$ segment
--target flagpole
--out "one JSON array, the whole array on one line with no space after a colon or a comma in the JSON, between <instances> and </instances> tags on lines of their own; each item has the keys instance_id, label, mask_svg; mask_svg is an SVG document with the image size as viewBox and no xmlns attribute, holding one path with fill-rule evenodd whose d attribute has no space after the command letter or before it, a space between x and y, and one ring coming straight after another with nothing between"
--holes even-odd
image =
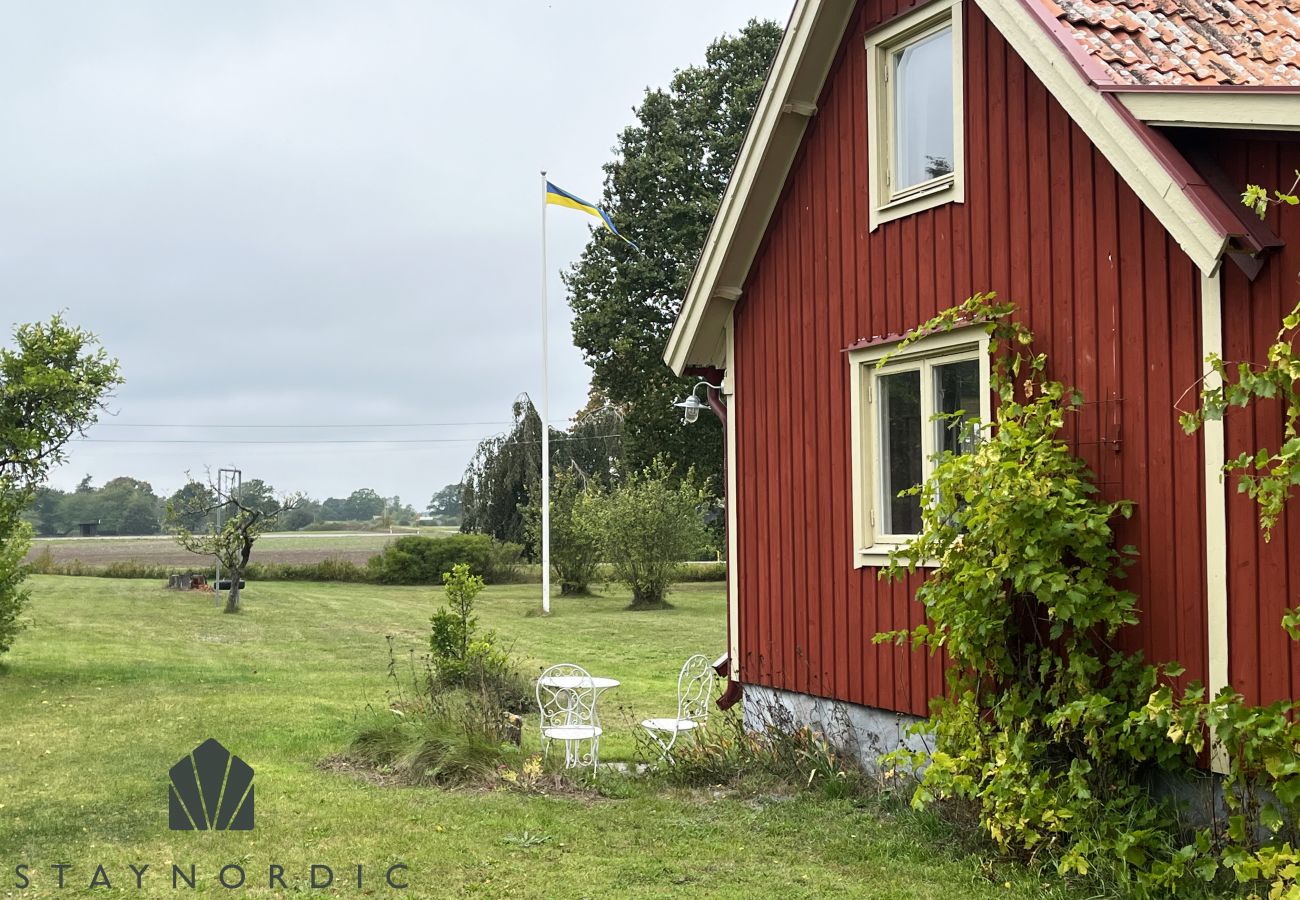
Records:
<instances>
[{"instance_id":1,"label":"flagpole","mask_svg":"<svg viewBox=\"0 0 1300 900\"><path fill-rule=\"evenodd\" d=\"M548 275L546 245L546 170L540 172L543 180L542 229L542 305L541 312L542 366L541 425L541 501L542 611L545 616L550 612L550 531L549 412L548 338L547 279Z\"/></svg>"}]
</instances>

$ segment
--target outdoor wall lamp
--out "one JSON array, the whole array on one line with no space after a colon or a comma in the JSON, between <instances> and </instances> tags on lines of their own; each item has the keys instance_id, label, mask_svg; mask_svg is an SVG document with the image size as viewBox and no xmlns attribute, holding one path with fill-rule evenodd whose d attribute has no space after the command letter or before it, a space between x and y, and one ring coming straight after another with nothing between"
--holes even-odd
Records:
<instances>
[{"instance_id":1,"label":"outdoor wall lamp","mask_svg":"<svg viewBox=\"0 0 1300 900\"><path fill-rule=\"evenodd\" d=\"M715 390L721 390L721 385L713 385L705 381L699 381L692 390L686 399L673 403L674 406L683 410L682 424L691 424L698 420L700 410L707 407L707 403L697 397L699 387L711 388Z\"/></svg>"}]
</instances>

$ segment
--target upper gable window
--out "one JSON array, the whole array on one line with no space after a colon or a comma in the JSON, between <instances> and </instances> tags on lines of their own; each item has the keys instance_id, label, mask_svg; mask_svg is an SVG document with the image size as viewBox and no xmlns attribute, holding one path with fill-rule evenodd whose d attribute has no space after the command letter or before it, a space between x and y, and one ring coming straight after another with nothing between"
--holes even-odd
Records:
<instances>
[{"instance_id":1,"label":"upper gable window","mask_svg":"<svg viewBox=\"0 0 1300 900\"><path fill-rule=\"evenodd\" d=\"M872 76L868 92L868 111L871 134L871 226L942 204L964 199L962 156L961 9L959 0L938 0L867 35L868 69Z\"/></svg>"}]
</instances>

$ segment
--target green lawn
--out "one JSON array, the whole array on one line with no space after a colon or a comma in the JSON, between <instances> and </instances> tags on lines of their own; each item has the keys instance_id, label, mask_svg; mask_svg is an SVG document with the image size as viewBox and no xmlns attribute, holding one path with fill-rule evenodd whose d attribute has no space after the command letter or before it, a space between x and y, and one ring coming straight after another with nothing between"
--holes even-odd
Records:
<instances>
[{"instance_id":1,"label":"green lawn","mask_svg":"<svg viewBox=\"0 0 1300 900\"><path fill-rule=\"evenodd\" d=\"M978 859L947 847L914 818L889 819L875 809L810 797L753 799L706 791L657 793L635 784L621 800L384 787L319 769L317 763L346 746L360 710L385 701L385 635L393 635L401 652L420 648L435 594L430 589L289 583L252 585L242 615L222 616L203 596L168 592L148 582L36 576L31 629L21 635L0 676L0 895L18 897L77 896L86 893L96 864L103 863L114 887L96 896L171 896L170 865L195 863L203 893L220 896L275 896L313 892L306 887L309 864L329 864L344 885L362 863L368 895L401 896L382 886L382 871L395 860L409 865L412 897L859 897L934 898L1071 896L1014 867L1000 865L991 881ZM534 617L537 586L490 588L480 598L481 623L510 639L531 673L543 662L576 661L623 684L602 700L611 734L602 749L604 759L631 759L631 725L615 709L622 704L639 717L672 709L675 669L689 652L718 653L723 640L724 599L720 584L684 586L668 611L627 613L624 594L581 601L557 600L551 618ZM167 825L167 769L208 736L219 740L256 769L256 829L251 832L170 832ZM216 882L218 868L231 862L247 868L246 890L224 891ZM289 891L267 890L267 868L283 864ZM56 890L53 863L71 863L65 891ZM150 864L143 891L136 890L129 864ZM13 870L28 864L33 886L17 891Z\"/></svg>"}]
</instances>

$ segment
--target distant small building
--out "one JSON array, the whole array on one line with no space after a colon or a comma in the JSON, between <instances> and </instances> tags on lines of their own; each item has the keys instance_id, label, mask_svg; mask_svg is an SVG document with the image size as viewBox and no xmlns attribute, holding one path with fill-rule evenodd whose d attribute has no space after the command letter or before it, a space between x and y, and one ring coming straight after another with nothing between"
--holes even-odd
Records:
<instances>
[{"instance_id":1,"label":"distant small building","mask_svg":"<svg viewBox=\"0 0 1300 900\"><path fill-rule=\"evenodd\" d=\"M99 523L97 522L78 523L77 527L79 532L79 536L84 537L93 537L97 536Z\"/></svg>"}]
</instances>

